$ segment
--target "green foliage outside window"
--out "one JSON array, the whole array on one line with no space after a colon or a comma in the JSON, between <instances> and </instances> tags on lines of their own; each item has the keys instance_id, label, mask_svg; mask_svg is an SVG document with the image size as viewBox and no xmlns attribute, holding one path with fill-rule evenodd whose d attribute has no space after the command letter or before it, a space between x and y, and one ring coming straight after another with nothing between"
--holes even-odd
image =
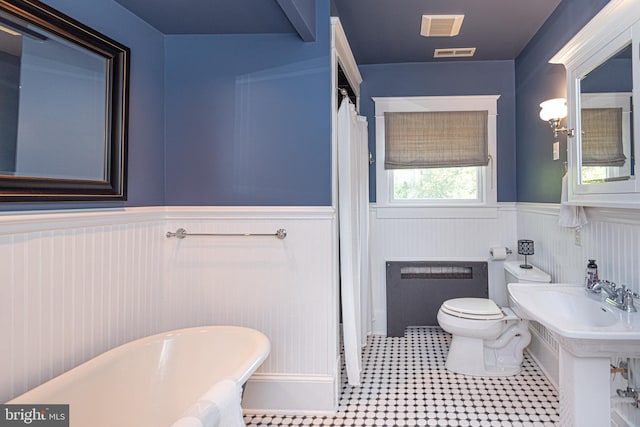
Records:
<instances>
[{"instance_id":1,"label":"green foliage outside window","mask_svg":"<svg viewBox=\"0 0 640 427\"><path fill-rule=\"evenodd\" d=\"M466 200L478 198L478 167L455 167L451 168L415 169L397 169L393 171L394 187L394 199L399 200L434 199L457 199Z\"/></svg>"}]
</instances>

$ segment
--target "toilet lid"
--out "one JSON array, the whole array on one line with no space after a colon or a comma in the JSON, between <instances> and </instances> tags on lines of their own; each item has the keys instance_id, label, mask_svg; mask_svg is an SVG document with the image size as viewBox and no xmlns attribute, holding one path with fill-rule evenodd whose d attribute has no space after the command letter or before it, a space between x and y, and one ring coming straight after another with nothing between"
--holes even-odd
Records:
<instances>
[{"instance_id":1,"label":"toilet lid","mask_svg":"<svg viewBox=\"0 0 640 427\"><path fill-rule=\"evenodd\" d=\"M457 298L445 301L442 305L441 308L444 312L455 316L472 319L483 319L487 320L500 319L504 317L504 314L499 306L495 302L490 299L484 298Z\"/></svg>"}]
</instances>

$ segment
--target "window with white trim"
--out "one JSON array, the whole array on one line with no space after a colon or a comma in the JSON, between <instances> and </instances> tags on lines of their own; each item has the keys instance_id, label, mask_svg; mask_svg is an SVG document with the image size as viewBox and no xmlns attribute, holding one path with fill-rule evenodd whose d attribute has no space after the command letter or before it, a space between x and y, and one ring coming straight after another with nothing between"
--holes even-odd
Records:
<instances>
[{"instance_id":1,"label":"window with white trim","mask_svg":"<svg viewBox=\"0 0 640 427\"><path fill-rule=\"evenodd\" d=\"M494 180L495 160L497 100L499 96L483 96L373 98L376 105L376 158L377 204L401 206L483 205L496 203L496 192Z\"/></svg>"}]
</instances>

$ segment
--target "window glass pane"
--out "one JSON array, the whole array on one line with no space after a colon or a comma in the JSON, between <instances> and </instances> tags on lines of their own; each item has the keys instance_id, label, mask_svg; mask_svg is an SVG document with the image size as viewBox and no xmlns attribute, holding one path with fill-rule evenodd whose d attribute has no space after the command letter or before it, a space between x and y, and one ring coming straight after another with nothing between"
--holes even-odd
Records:
<instances>
[{"instance_id":1,"label":"window glass pane","mask_svg":"<svg viewBox=\"0 0 640 427\"><path fill-rule=\"evenodd\" d=\"M599 183L611 181L616 181L628 179L630 178L628 174L624 176L620 176L619 173L620 168L616 167L596 166L582 166L582 181L584 184L595 183Z\"/></svg>"},{"instance_id":2,"label":"window glass pane","mask_svg":"<svg viewBox=\"0 0 640 427\"><path fill-rule=\"evenodd\" d=\"M393 171L393 199L398 200L437 199L450 200L454 199L465 200L479 199L478 183L479 167L454 167L449 168L409 169L398 169Z\"/></svg>"}]
</instances>

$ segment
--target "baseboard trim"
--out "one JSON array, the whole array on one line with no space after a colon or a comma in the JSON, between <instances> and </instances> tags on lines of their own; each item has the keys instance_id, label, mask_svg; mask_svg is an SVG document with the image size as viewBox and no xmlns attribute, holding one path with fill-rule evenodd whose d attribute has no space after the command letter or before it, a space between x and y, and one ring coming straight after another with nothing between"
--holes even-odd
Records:
<instances>
[{"instance_id":1,"label":"baseboard trim","mask_svg":"<svg viewBox=\"0 0 640 427\"><path fill-rule=\"evenodd\" d=\"M245 414L288 415L335 415L337 408L336 379L330 376L312 375L301 375L255 374L246 382L242 405Z\"/></svg>"}]
</instances>

